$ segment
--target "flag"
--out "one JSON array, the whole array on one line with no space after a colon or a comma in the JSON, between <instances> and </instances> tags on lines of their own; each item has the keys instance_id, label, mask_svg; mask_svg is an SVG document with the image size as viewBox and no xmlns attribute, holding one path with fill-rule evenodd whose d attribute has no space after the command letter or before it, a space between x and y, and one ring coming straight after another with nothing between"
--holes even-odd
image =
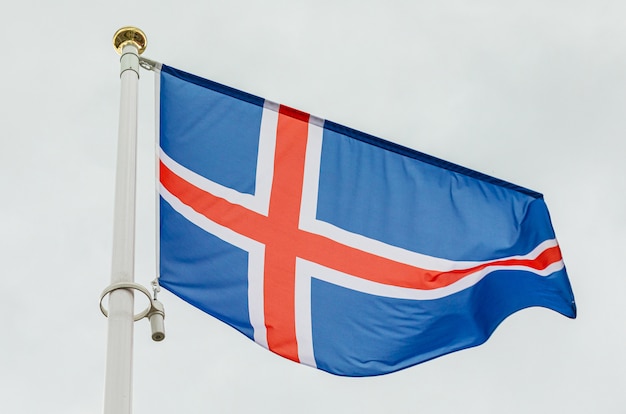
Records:
<instances>
[{"instance_id":1,"label":"flag","mask_svg":"<svg viewBox=\"0 0 626 414\"><path fill-rule=\"evenodd\" d=\"M269 350L291 360L338 375L369 376L393 372L454 351L483 344L505 317L523 308L541 306L575 319L575 302L557 241L541 194L273 102L163 65L159 74L160 196L160 284L182 299L222 321Z\"/></svg>"}]
</instances>

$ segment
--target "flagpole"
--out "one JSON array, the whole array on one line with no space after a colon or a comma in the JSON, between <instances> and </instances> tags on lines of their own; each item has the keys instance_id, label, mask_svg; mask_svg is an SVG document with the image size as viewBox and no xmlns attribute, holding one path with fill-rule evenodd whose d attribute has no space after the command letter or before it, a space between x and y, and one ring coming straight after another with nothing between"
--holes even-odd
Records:
<instances>
[{"instance_id":1,"label":"flagpole","mask_svg":"<svg viewBox=\"0 0 626 414\"><path fill-rule=\"evenodd\" d=\"M116 181L111 278L111 284L134 283L135 204L138 82L139 76L139 56L146 48L146 37L142 31L133 27L124 27L116 32L113 40L114 46L120 55L120 70L121 86ZM104 414L130 414L132 409L132 365L134 310L134 299L133 290L120 288L110 291L109 296L107 354L104 405Z\"/></svg>"}]
</instances>

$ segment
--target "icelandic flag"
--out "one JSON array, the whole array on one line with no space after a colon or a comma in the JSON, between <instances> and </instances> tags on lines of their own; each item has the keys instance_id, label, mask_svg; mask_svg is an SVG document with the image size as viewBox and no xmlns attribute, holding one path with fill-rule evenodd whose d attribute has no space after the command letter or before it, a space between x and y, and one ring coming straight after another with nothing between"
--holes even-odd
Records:
<instances>
[{"instance_id":1,"label":"icelandic flag","mask_svg":"<svg viewBox=\"0 0 626 414\"><path fill-rule=\"evenodd\" d=\"M160 116L160 284L177 296L226 323L264 347L284 357L341 376L371 376L393 372L457 350L482 344L508 315L530 306L541 306L575 319L575 301L544 200L541 194L264 99L163 65L159 74Z\"/></svg>"}]
</instances>

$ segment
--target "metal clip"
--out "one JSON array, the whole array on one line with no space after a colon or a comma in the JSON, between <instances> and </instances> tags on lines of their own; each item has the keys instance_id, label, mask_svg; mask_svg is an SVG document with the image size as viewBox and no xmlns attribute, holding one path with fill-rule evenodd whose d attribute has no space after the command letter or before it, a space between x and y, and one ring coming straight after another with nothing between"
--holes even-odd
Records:
<instances>
[{"instance_id":1,"label":"metal clip","mask_svg":"<svg viewBox=\"0 0 626 414\"><path fill-rule=\"evenodd\" d=\"M121 289L136 290L144 294L150 302L149 306L137 314L133 318L135 322L146 317L150 320L152 335L152 339L155 341L161 341L165 338L164 321L165 314L163 304L156 299L156 293L159 289L157 280L153 280L154 298L152 298L149 291L142 285L132 282L123 282L112 284L105 289L104 290L101 295L99 305L101 311L107 318L109 314L108 310L104 307L103 302L104 297L114 290Z\"/></svg>"},{"instance_id":2,"label":"metal clip","mask_svg":"<svg viewBox=\"0 0 626 414\"><path fill-rule=\"evenodd\" d=\"M140 57L139 60L139 65L143 68L149 71L153 71L162 69L161 68L161 63L152 60L144 57Z\"/></svg>"}]
</instances>

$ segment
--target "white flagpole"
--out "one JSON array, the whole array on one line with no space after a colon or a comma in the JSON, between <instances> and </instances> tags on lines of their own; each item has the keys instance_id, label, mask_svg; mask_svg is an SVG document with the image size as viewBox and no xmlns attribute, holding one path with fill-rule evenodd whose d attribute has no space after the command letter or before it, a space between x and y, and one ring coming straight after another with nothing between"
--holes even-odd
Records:
<instances>
[{"instance_id":1,"label":"white flagpole","mask_svg":"<svg viewBox=\"0 0 626 414\"><path fill-rule=\"evenodd\" d=\"M112 42L121 57L121 90L114 217L111 284L134 283L135 204L136 168L137 116L137 104L139 69L139 54L145 50L146 38L141 30L131 27L125 27L117 31ZM132 409L132 371L134 300L133 289L121 289L110 290L109 297L107 354L104 405L104 414L130 414Z\"/></svg>"}]
</instances>

